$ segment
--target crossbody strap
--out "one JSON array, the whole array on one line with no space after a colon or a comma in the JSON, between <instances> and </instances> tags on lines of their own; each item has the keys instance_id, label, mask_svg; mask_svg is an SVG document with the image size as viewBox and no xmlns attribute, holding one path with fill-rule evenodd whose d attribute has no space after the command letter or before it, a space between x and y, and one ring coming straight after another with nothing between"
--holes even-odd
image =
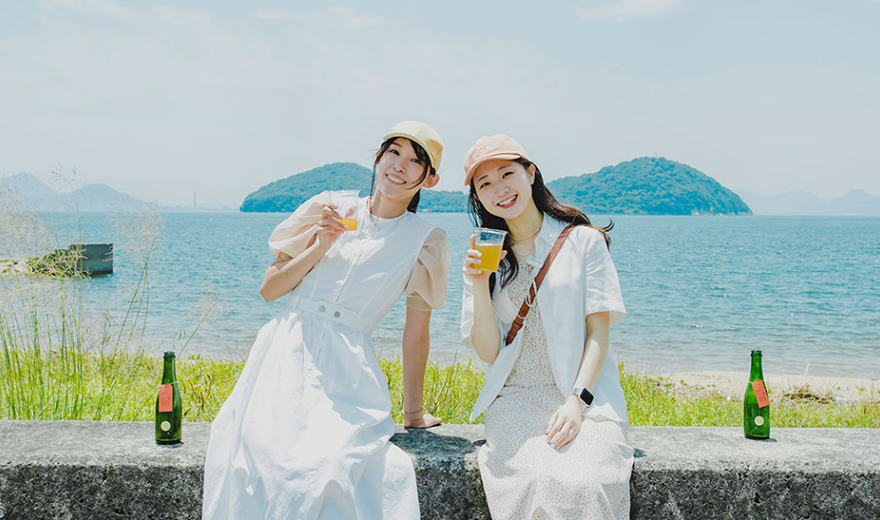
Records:
<instances>
[{"instance_id":1,"label":"crossbody strap","mask_svg":"<svg viewBox=\"0 0 880 520\"><path fill-rule=\"evenodd\" d=\"M574 224L570 224L563 229L552 247L535 279L535 283L531 285L529 293L526 297L505 339L505 345L509 345L514 339L521 327L533 303L539 288L549 268L562 246L568 235L575 226Z\"/></svg>"}]
</instances>

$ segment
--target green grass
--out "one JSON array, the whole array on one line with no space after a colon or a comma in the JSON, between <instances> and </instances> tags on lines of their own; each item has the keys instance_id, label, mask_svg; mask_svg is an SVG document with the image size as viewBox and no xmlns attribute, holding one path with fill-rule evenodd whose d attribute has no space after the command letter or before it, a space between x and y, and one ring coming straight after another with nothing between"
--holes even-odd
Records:
<instances>
[{"instance_id":1,"label":"green grass","mask_svg":"<svg viewBox=\"0 0 880 520\"><path fill-rule=\"evenodd\" d=\"M155 403L162 372L162 358L138 354L115 353L107 355L100 355L78 352L72 349L19 351L4 349L0 363L0 419L44 420L148 421L153 419ZM184 400L185 416L188 421L211 421L234 385L244 363L194 358L178 360L177 371Z\"/></svg>"},{"instance_id":2,"label":"green grass","mask_svg":"<svg viewBox=\"0 0 880 520\"><path fill-rule=\"evenodd\" d=\"M447 423L468 424L470 411L484 383L484 374L482 370L475 369L470 361L465 365L457 363L445 366L429 362L425 373L425 388L423 400L425 408L431 414L441 418ZM393 360L381 359L380 363L386 378L392 398L392 416L396 423L403 423L402 410L402 364L398 359ZM477 422L481 423L483 419L479 418Z\"/></svg>"},{"instance_id":3,"label":"green grass","mask_svg":"<svg viewBox=\"0 0 880 520\"><path fill-rule=\"evenodd\" d=\"M0 419L148 421L153 419L156 394L162 371L162 358L139 353L99 355L67 347L63 349L3 349L0 359ZM682 389L663 379L621 370L621 380L628 403L631 423L635 426L742 426L742 402L704 389ZM211 421L231 391L245 362L192 357L178 360L177 368L184 404L184 416L187 421ZM772 426L777 427L857 427L880 428L880 401L841 404L818 399L791 399L774 394L772 398ZM470 410L484 381L484 373L468 364L439 365L430 362L426 370L425 409L449 423L467 423ZM402 369L400 360L382 360L381 365L389 384L395 422L401 423Z\"/></svg>"},{"instance_id":4,"label":"green grass","mask_svg":"<svg viewBox=\"0 0 880 520\"><path fill-rule=\"evenodd\" d=\"M630 422L635 426L720 426L741 427L743 419L742 412L742 398L732 399L706 388L679 388L664 377L650 377L643 374L631 374L621 370L621 382L627 399ZM771 393L771 424L775 427L835 427L880 428L880 400L845 403L837 403L822 396L816 396L804 391L803 396L795 397L780 393Z\"/></svg>"}]
</instances>

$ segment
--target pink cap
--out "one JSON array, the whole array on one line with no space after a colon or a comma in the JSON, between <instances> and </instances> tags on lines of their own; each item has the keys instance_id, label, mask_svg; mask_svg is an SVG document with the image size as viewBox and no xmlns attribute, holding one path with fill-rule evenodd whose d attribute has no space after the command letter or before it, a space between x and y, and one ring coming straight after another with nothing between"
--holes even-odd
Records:
<instances>
[{"instance_id":1,"label":"pink cap","mask_svg":"<svg viewBox=\"0 0 880 520\"><path fill-rule=\"evenodd\" d=\"M464 184L469 185L472 177L479 165L487 161L495 159L502 159L513 160L519 158L529 160L523 147L513 139L507 135L499 134L498 135L486 136L481 137L477 141L467 152L464 159L464 169L466 174Z\"/></svg>"}]
</instances>

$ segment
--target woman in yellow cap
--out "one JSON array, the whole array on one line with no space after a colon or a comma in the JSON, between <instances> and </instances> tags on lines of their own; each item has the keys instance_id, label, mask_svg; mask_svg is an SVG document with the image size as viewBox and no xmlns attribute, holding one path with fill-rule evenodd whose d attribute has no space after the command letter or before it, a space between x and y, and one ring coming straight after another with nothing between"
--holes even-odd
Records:
<instances>
[{"instance_id":1,"label":"woman in yellow cap","mask_svg":"<svg viewBox=\"0 0 880 520\"><path fill-rule=\"evenodd\" d=\"M271 234L268 245L277 258L267 270L260 293L268 302L290 293L288 304L259 333L238 382L213 423L205 467L203 518L418 519L419 511L414 470L408 455L388 441L394 432L389 392L369 338L373 329L404 292L407 296L407 314L403 339L405 420L408 426L427 427L440 422L423 411L422 394L431 310L443 306L449 257L446 233L416 216L420 188L436 186L443 142L434 130L424 123L406 121L392 127L375 156L371 196L347 201L341 192L323 192L303 204Z\"/></svg>"},{"instance_id":2,"label":"woman in yellow cap","mask_svg":"<svg viewBox=\"0 0 880 520\"><path fill-rule=\"evenodd\" d=\"M462 318L462 337L488 365L485 385L472 410L472 419L484 412L486 443L479 452L479 465L492 519L629 519L629 485L634 453L626 440L627 412L615 362L609 352L609 326L626 315L616 270L609 255L607 231L612 227L595 228L580 210L560 204L545 186L540 171L519 144L505 134L480 138L465 156L465 184L470 187L469 206L477 226L507 231L498 274L481 269L481 255L472 241L463 266L465 277ZM542 280L539 274L548 256L553 259Z\"/></svg>"}]
</instances>

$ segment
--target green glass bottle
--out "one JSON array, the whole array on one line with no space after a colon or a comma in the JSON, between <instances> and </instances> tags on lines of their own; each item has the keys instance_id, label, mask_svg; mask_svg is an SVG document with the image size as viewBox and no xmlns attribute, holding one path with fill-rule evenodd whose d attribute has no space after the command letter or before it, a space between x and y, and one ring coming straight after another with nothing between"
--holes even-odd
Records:
<instances>
[{"instance_id":1,"label":"green glass bottle","mask_svg":"<svg viewBox=\"0 0 880 520\"><path fill-rule=\"evenodd\" d=\"M744 399L744 432L746 438L755 439L769 439L770 425L770 406L768 393L764 380L762 368L762 354L760 350L752 350L751 355L751 372Z\"/></svg>"},{"instance_id":2,"label":"green glass bottle","mask_svg":"<svg viewBox=\"0 0 880 520\"><path fill-rule=\"evenodd\" d=\"M156 404L155 423L156 444L176 444L181 442L182 418L182 403L175 368L175 352L165 352L163 373Z\"/></svg>"}]
</instances>

